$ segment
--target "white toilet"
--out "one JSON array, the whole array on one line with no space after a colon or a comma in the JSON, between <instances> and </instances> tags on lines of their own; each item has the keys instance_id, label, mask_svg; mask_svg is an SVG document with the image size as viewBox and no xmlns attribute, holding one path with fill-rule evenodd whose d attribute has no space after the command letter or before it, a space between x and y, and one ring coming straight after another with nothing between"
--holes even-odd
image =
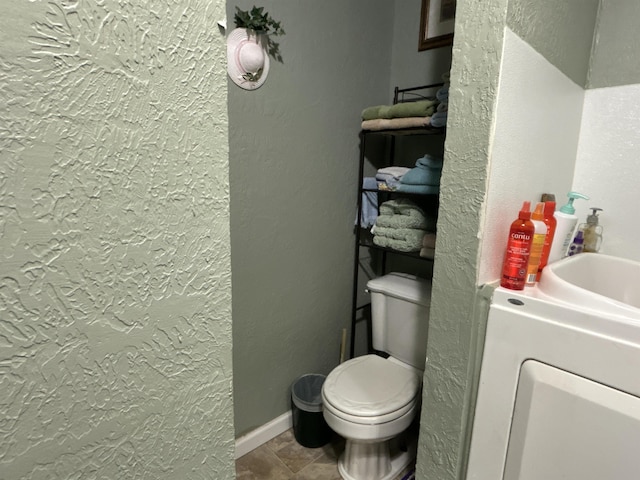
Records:
<instances>
[{"instance_id":1,"label":"white toilet","mask_svg":"<svg viewBox=\"0 0 640 480\"><path fill-rule=\"evenodd\" d=\"M337 433L346 439L346 447L338 463L340 474L346 480L391 480L415 458L415 445L409 447L399 446L396 438L410 426L419 410L421 393L421 384L425 361L431 288L431 283L408 274L391 273L368 282L367 287L371 294L373 349L389 354L387 360L377 355L367 355L348 360L337 367L327 377L322 388L323 414L328 425Z\"/></svg>"}]
</instances>

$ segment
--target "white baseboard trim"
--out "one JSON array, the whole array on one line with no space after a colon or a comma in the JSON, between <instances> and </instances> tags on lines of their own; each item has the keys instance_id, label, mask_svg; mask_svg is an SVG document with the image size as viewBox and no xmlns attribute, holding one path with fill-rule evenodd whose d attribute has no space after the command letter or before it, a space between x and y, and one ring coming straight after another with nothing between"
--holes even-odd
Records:
<instances>
[{"instance_id":1,"label":"white baseboard trim","mask_svg":"<svg viewBox=\"0 0 640 480\"><path fill-rule=\"evenodd\" d=\"M293 427L291 410L287 412L267 423L259 427L245 435L236 439L235 454L236 459L241 457L284 432Z\"/></svg>"}]
</instances>

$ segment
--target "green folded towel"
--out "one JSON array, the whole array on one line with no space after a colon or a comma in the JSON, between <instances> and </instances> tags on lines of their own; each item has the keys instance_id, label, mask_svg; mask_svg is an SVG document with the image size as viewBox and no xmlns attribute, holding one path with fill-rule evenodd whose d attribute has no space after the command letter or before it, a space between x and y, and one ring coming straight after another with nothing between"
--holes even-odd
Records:
<instances>
[{"instance_id":1,"label":"green folded towel","mask_svg":"<svg viewBox=\"0 0 640 480\"><path fill-rule=\"evenodd\" d=\"M390 215L397 214L423 218L425 215L424 211L408 198L397 198L399 199L390 200L385 202L380 205L379 213L382 215Z\"/></svg>"},{"instance_id":2,"label":"green folded towel","mask_svg":"<svg viewBox=\"0 0 640 480\"><path fill-rule=\"evenodd\" d=\"M379 246L393 249L398 251L405 252L417 252L421 250L421 241L417 243L409 240L402 240L376 235L373 238L373 243Z\"/></svg>"},{"instance_id":3,"label":"green folded towel","mask_svg":"<svg viewBox=\"0 0 640 480\"><path fill-rule=\"evenodd\" d=\"M383 227L376 225L373 231L375 236L381 236L394 239L407 241L413 244L419 244L422 248L422 242L427 231L421 229L411 228L397 228Z\"/></svg>"},{"instance_id":4,"label":"green folded towel","mask_svg":"<svg viewBox=\"0 0 640 480\"><path fill-rule=\"evenodd\" d=\"M401 103L396 104L391 106L386 109L381 109L380 114L383 116L380 118L394 118L430 116L434 113L438 102L437 100L421 100L421 101Z\"/></svg>"},{"instance_id":5,"label":"green folded towel","mask_svg":"<svg viewBox=\"0 0 640 480\"><path fill-rule=\"evenodd\" d=\"M386 106L382 105L377 105L379 106L375 106L369 107L367 108L362 111L362 120L370 120L382 118L381 116L380 118L380 111L382 108L386 108Z\"/></svg>"},{"instance_id":6,"label":"green folded towel","mask_svg":"<svg viewBox=\"0 0 640 480\"><path fill-rule=\"evenodd\" d=\"M423 216L417 216L401 215L397 214L393 215L388 215L380 214L376 219L375 227L402 229L409 228L433 230L435 229L435 221L430 221Z\"/></svg>"}]
</instances>

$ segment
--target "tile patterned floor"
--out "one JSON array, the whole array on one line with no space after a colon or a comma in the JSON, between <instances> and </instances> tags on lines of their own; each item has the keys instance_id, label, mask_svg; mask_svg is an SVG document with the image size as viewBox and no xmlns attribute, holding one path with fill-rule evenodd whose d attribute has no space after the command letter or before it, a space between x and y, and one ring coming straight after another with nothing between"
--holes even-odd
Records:
<instances>
[{"instance_id":1,"label":"tile patterned floor","mask_svg":"<svg viewBox=\"0 0 640 480\"><path fill-rule=\"evenodd\" d=\"M237 480L341 480L337 465L337 460L344 448L344 440L337 436L328 444L323 447L313 449L303 447L296 442L292 429L290 429L237 460L236 467ZM398 476L397 480L401 479L413 468L408 468Z\"/></svg>"}]
</instances>

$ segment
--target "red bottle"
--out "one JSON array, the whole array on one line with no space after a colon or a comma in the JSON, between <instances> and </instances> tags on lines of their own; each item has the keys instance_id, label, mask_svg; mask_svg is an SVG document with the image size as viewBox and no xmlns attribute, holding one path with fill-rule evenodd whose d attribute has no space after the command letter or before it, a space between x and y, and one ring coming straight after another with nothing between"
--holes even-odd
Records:
<instances>
[{"instance_id":1,"label":"red bottle","mask_svg":"<svg viewBox=\"0 0 640 480\"><path fill-rule=\"evenodd\" d=\"M543 220L547 227L547 235L546 235L540 263L537 276L535 281L540 281L541 274L543 269L547 264L552 243L557 224L557 221L554 215L556 205L555 201L545 201L544 214L544 218Z\"/></svg>"},{"instance_id":2,"label":"red bottle","mask_svg":"<svg viewBox=\"0 0 640 480\"><path fill-rule=\"evenodd\" d=\"M510 228L508 242L502 269L501 286L509 289L518 290L524 289L531 247L535 229L534 225L531 221L530 202L524 201L517 220L512 223Z\"/></svg>"}]
</instances>

